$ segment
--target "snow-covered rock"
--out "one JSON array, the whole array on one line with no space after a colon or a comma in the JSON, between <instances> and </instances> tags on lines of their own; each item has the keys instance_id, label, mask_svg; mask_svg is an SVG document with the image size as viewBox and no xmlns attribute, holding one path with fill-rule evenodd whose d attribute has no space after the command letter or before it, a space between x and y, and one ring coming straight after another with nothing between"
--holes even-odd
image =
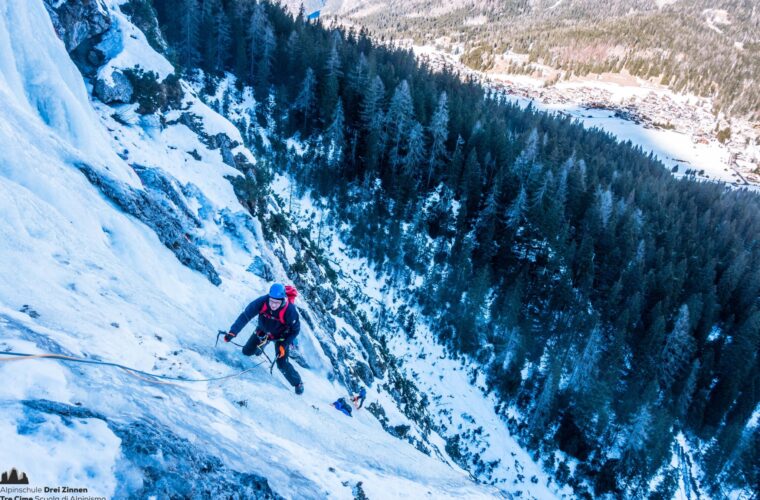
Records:
<instances>
[{"instance_id":1,"label":"snow-covered rock","mask_svg":"<svg viewBox=\"0 0 760 500\"><path fill-rule=\"evenodd\" d=\"M94 87L94 95L106 104L117 103L130 103L133 95L134 89L128 78L121 71L114 71L111 75L110 81L102 79L97 80Z\"/></svg>"},{"instance_id":2,"label":"snow-covered rock","mask_svg":"<svg viewBox=\"0 0 760 500\"><path fill-rule=\"evenodd\" d=\"M111 21L101 0L70 0L61 2L57 0L45 0L45 4L57 33L64 42L68 52L73 52L79 49L83 42L89 41L98 37L107 31L111 25Z\"/></svg>"}]
</instances>

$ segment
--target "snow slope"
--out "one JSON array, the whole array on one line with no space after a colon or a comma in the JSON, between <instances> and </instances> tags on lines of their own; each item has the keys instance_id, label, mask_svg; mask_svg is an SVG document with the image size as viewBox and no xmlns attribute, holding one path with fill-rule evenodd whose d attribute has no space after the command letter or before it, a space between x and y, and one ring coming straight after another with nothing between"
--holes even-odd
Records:
<instances>
[{"instance_id":1,"label":"snow slope","mask_svg":"<svg viewBox=\"0 0 760 500\"><path fill-rule=\"evenodd\" d=\"M210 378L254 368L242 376L218 382L157 384L116 368L41 360L0 360L1 468L15 467L27 473L34 485L87 487L91 495L126 497L207 496L212 492L249 498L276 494L291 498L353 498L357 482L370 498L496 497L498 490L473 482L465 472L390 435L366 411L348 419L328 405L347 390L329 377L333 370L315 337L329 334L305 323L299 345L306 394L298 399L276 370L273 376L227 344L214 349L216 330L228 327L247 302L265 291L269 283L246 270L256 256L268 263L277 279L288 280L283 267L261 235L259 224L240 207L225 176L238 173L223 162L219 151L208 149L190 129L178 123L162 128L149 119L128 127L111 118L115 110L89 100L82 78L55 34L41 0L10 0L0 4L0 294L0 351L51 353L119 363L145 371L183 378ZM167 182L165 205L187 222L188 237L219 274L223 284L215 287L204 275L182 265L153 229L122 210L83 174L84 166L97 174L101 184L158 196L136 173L135 168ZM203 110L205 124L213 114L188 93L191 108ZM309 312L309 296L303 296L299 307Z\"/></svg>"}]
</instances>

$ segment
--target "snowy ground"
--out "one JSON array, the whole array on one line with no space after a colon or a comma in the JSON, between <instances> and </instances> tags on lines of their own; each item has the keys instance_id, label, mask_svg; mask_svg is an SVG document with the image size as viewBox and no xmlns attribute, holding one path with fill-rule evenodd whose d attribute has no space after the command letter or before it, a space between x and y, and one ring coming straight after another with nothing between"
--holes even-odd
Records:
<instances>
[{"instance_id":1,"label":"snowy ground","mask_svg":"<svg viewBox=\"0 0 760 500\"><path fill-rule=\"evenodd\" d=\"M216 330L227 328L247 302L265 291L268 284L245 269L257 255L271 263L278 280L288 278L261 238L260 230L236 201L230 184L222 177L236 172L222 163L219 152L207 149L183 124L160 129L149 120L125 127L111 117L115 110L90 102L82 79L53 30L41 0L11 0L0 5L0 214L0 351L61 354L113 362L164 375L200 378L222 376L251 368L254 363L228 344L214 349ZM311 368L300 367L307 389L304 397L296 397L276 370L273 376L262 366L238 378L220 382L156 384L113 368L45 360L0 361L1 468L25 471L34 485L87 487L92 495L129 497L146 484L115 429L119 425L143 421L153 428L167 428L196 448L221 458L227 468L264 475L275 492L289 498L351 498L358 481L370 498L497 497L498 490L474 483L462 470L430 457L384 431L376 419L364 411L349 419L328 405L346 390L326 378L329 369L310 328L304 327L299 349ZM86 179L75 165L88 164L107 180L141 189L142 183L130 165L140 164L168 176L200 223L190 236L221 276L222 286L214 286L201 274L183 266L150 228L117 208ZM80 415L68 417L29 409L37 400L48 400L83 409ZM198 471L181 470L183 486L200 487ZM151 459L170 473L173 464L158 451ZM308 296L298 303L308 311Z\"/></svg>"}]
</instances>

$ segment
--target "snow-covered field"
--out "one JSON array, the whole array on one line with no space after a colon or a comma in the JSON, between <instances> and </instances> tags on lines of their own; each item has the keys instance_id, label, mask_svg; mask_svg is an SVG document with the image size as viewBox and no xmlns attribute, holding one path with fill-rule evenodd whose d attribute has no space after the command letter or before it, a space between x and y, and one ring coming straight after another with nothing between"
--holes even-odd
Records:
<instances>
[{"instance_id":1,"label":"snow-covered field","mask_svg":"<svg viewBox=\"0 0 760 500\"><path fill-rule=\"evenodd\" d=\"M506 98L517 102L524 107L530 104L539 110L563 114L579 120L588 128L596 127L613 135L623 142L628 141L657 156L669 170L677 169L674 176L681 177L689 170L693 171L695 179L715 181L744 186L757 191L760 187L747 173L755 162L760 165L760 145L752 144L728 146L708 137L715 125L707 100L691 95L678 95L660 86L649 85L632 77L612 81L587 79L559 82L549 88L544 87L545 79L527 75L501 73L497 71L485 73L475 71L462 65L457 57L436 46L412 46L416 55L426 58L435 68L447 64L466 74L471 74L503 93ZM615 114L615 108L624 111L627 106L653 111L659 102L672 105L672 113L663 113L662 123L680 123L676 129L649 126ZM751 160L739 173L732 161L739 153ZM587 105L591 101L606 104L606 109L595 109ZM692 118L684 118L678 114L688 109ZM640 104L648 99L655 103Z\"/></svg>"},{"instance_id":2,"label":"snow-covered field","mask_svg":"<svg viewBox=\"0 0 760 500\"><path fill-rule=\"evenodd\" d=\"M358 482L370 498L481 498L499 496L499 490L473 482L465 472L386 433L375 418L362 410L349 419L328 405L347 390L329 377L332 369L315 336L327 334L304 324L299 344L306 394L297 398L276 369L273 376L228 344L213 348L217 330L227 328L248 301L265 292L269 283L246 270L256 256L270 264L277 280L289 281L282 265L262 238L260 227L239 204L225 175L239 175L182 124L159 127L151 119L125 126L111 117L117 110L90 101L83 80L56 35L41 0L11 0L0 4L0 330L0 351L39 354L50 353L123 364L150 373L200 380L253 370L225 381L157 383L117 368L44 359L20 360L0 355L1 469L25 471L33 486L69 486L88 489L89 495L119 498L176 495L199 498L214 493L253 498L257 478L264 477L273 491L287 498L354 498ZM186 237L213 266L223 283L217 287L199 272L182 265L153 229L121 209L81 173L85 165L105 185L136 193L148 190L132 166L137 164L166 179L175 190L176 200L163 200L177 214L183 206L197 224L188 224ZM189 93L184 98L212 133L230 126ZM389 411L393 409L388 395L375 394ZM309 312L309 296L299 298L299 307ZM151 51L147 45L130 45L128 50Z\"/></svg>"},{"instance_id":3,"label":"snow-covered field","mask_svg":"<svg viewBox=\"0 0 760 500\"><path fill-rule=\"evenodd\" d=\"M622 142L629 141L634 145L639 146L645 151L654 153L668 169L679 167L676 176L683 176L688 169L704 172L699 177L729 183L734 183L741 180L730 166L731 153L725 146L714 140L706 144L695 143L692 137L685 133L659 128L653 128L616 116L614 110L606 109L590 109L572 101L560 103L546 102L508 94L508 98L514 100L524 106L531 104L537 109L567 115L582 122L588 128L597 128L613 135ZM604 92L611 97L611 102L621 103L627 99L646 97L652 90L622 86L613 83L593 82L563 82L556 85L559 93L564 89L596 89ZM513 82L522 85L537 85L535 79L522 75L498 75L493 77L496 82Z\"/></svg>"}]
</instances>

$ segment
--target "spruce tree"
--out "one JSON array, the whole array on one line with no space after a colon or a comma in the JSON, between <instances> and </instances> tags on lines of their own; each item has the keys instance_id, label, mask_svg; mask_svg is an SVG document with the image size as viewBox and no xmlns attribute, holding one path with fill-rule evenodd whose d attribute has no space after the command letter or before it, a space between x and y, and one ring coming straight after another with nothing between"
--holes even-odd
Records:
<instances>
[{"instance_id":1,"label":"spruce tree","mask_svg":"<svg viewBox=\"0 0 760 500\"><path fill-rule=\"evenodd\" d=\"M448 106L448 99L445 91L440 94L437 107L433 115L430 126L431 146L429 156L428 169L426 181L426 187L429 187L434 173L440 170L444 165L447 159L446 141L448 140L449 111Z\"/></svg>"},{"instance_id":2,"label":"spruce tree","mask_svg":"<svg viewBox=\"0 0 760 500\"><path fill-rule=\"evenodd\" d=\"M659 368L659 378L661 389L664 391L668 391L689 361L694 349L693 340L691 336L691 328L688 305L684 304L680 308L676 322L672 331L667 337L660 357Z\"/></svg>"},{"instance_id":3,"label":"spruce tree","mask_svg":"<svg viewBox=\"0 0 760 500\"><path fill-rule=\"evenodd\" d=\"M313 70L309 67L306 71L306 74L300 88L300 90L292 105L292 109L301 120L297 119L297 123L299 123L302 131L308 136L311 132L312 128L312 124L311 120L314 118L316 101L316 78Z\"/></svg>"},{"instance_id":4,"label":"spruce tree","mask_svg":"<svg viewBox=\"0 0 760 500\"><path fill-rule=\"evenodd\" d=\"M178 56L179 61L185 69L190 70L200 61L199 44L199 13L197 0L181 0L179 21L179 36L180 38Z\"/></svg>"}]
</instances>

